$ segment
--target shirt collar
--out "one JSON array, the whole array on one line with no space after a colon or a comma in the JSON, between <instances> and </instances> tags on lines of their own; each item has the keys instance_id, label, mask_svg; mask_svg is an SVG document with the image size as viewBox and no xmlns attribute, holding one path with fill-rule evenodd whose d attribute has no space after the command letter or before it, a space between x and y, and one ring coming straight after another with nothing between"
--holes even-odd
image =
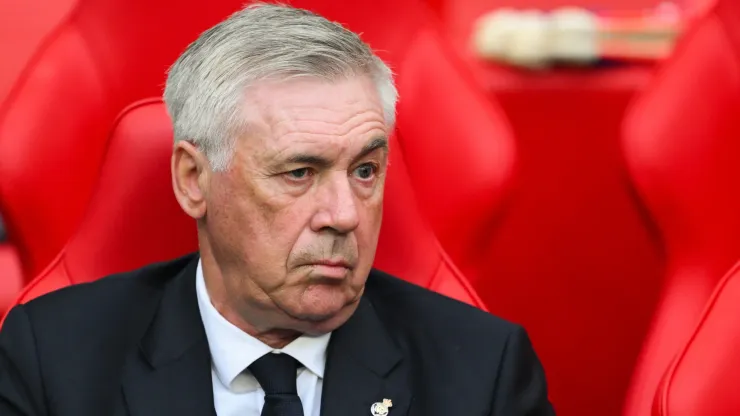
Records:
<instances>
[{"instance_id":1,"label":"shirt collar","mask_svg":"<svg viewBox=\"0 0 740 416\"><path fill-rule=\"evenodd\" d=\"M280 350L274 349L236 327L222 316L211 303L204 279L201 260L198 260L196 275L196 290L199 309L208 341L215 373L224 386L231 387L234 380L250 365L259 358L266 354L274 351L288 354L297 360L305 367L319 377L323 379L326 360L326 353L331 333L315 337L307 336L301 336Z\"/></svg>"}]
</instances>

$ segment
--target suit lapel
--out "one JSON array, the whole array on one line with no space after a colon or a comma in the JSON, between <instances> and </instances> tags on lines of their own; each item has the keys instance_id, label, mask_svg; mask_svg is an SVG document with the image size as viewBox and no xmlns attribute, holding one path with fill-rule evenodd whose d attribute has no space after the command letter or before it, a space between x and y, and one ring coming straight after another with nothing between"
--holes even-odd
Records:
<instances>
[{"instance_id":1,"label":"suit lapel","mask_svg":"<svg viewBox=\"0 0 740 416\"><path fill-rule=\"evenodd\" d=\"M215 416L212 387L210 351L197 304L195 277L198 258L196 255L183 271L168 284L149 328L143 337L138 353L131 357L126 365L123 382L123 393L130 416L157 416L175 414ZM333 333L330 341L322 395L321 416L370 416L372 404L388 399L393 401L387 416L406 416L412 399L408 366L367 296L363 296L353 317Z\"/></svg>"},{"instance_id":2,"label":"suit lapel","mask_svg":"<svg viewBox=\"0 0 740 416\"><path fill-rule=\"evenodd\" d=\"M411 401L411 391L408 378L408 369L402 360L402 354L392 340L369 300L364 296L357 310L347 322L333 333L328 349L328 355L322 395L321 416L370 416L372 404L388 399L393 401L387 416L405 416Z\"/></svg>"},{"instance_id":3,"label":"suit lapel","mask_svg":"<svg viewBox=\"0 0 740 416\"><path fill-rule=\"evenodd\" d=\"M128 361L123 380L123 393L131 416L155 416L181 414L215 416L212 387L210 354L197 303L195 284L195 278L198 256L195 256L185 269L167 285L157 311L149 328L142 339L139 352Z\"/></svg>"}]
</instances>

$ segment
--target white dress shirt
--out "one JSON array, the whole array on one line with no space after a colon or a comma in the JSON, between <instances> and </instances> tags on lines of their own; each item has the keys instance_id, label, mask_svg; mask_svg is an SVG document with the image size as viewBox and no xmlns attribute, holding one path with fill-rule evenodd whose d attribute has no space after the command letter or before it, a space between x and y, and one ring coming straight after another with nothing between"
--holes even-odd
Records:
<instances>
[{"instance_id":1,"label":"white dress shirt","mask_svg":"<svg viewBox=\"0 0 740 416\"><path fill-rule=\"evenodd\" d=\"M281 350L274 349L244 332L226 320L213 306L205 284L201 262L199 260L196 276L196 289L199 308L209 345L212 363L212 380L215 410L218 416L259 416L264 403L264 392L257 381L246 368L267 353L287 353L304 365L297 371L297 390L303 406L305 416L319 416L327 347L331 333L316 337L302 336L289 344Z\"/></svg>"}]
</instances>

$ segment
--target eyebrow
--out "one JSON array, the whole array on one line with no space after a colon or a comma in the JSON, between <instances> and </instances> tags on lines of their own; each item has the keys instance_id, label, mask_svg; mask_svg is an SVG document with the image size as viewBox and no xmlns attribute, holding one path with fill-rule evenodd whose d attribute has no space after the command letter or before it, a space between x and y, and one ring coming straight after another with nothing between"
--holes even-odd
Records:
<instances>
[{"instance_id":1,"label":"eyebrow","mask_svg":"<svg viewBox=\"0 0 740 416\"><path fill-rule=\"evenodd\" d=\"M381 149L386 153L388 149L388 142L387 138L383 137L376 137L363 147L363 148L353 160L358 160L379 149Z\"/></svg>"},{"instance_id":2,"label":"eyebrow","mask_svg":"<svg viewBox=\"0 0 740 416\"><path fill-rule=\"evenodd\" d=\"M283 163L288 164L311 165L320 168L326 168L331 166L332 162L324 157L307 154L296 154L287 158ZM388 150L388 140L384 137L376 137L366 144L358 154L354 157L354 161L356 161L379 149Z\"/></svg>"}]
</instances>

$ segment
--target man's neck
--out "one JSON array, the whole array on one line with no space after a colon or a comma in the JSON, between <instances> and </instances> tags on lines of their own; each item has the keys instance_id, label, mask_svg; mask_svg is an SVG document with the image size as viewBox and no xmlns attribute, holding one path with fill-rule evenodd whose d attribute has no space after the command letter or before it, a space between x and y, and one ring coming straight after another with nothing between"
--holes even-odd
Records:
<instances>
[{"instance_id":1,"label":"man's neck","mask_svg":"<svg viewBox=\"0 0 740 416\"><path fill-rule=\"evenodd\" d=\"M219 314L223 316L226 320L244 332L271 347L280 350L303 334L294 330L276 328L266 325L261 327L252 322L246 320L243 316L259 317L261 311L253 311L249 314L235 306L237 300L229 297L227 289L224 284L222 271L213 258L201 252L201 264L206 291L210 302Z\"/></svg>"},{"instance_id":2,"label":"man's neck","mask_svg":"<svg viewBox=\"0 0 740 416\"><path fill-rule=\"evenodd\" d=\"M292 330L270 328L261 329L255 327L243 319L240 313L233 310L226 302L218 303L212 301L214 308L228 321L246 333L267 345L275 349L282 349L303 334Z\"/></svg>"}]
</instances>

